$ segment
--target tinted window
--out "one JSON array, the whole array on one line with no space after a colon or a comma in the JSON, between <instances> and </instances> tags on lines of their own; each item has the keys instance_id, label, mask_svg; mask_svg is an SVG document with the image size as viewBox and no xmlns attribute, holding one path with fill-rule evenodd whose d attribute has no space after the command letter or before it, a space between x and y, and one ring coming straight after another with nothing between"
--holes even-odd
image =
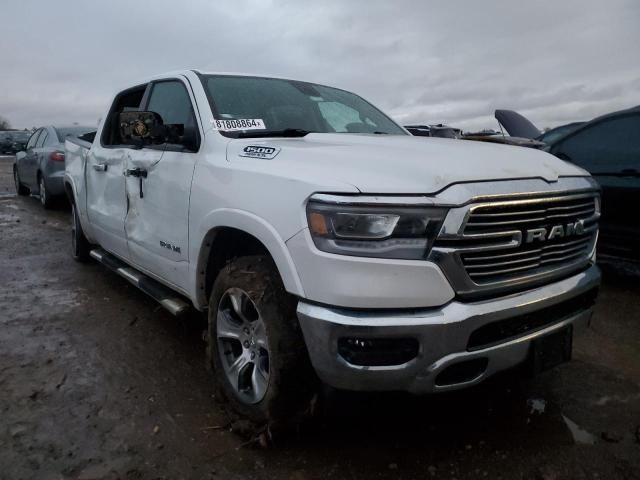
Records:
<instances>
[{"instance_id":1,"label":"tinted window","mask_svg":"<svg viewBox=\"0 0 640 480\"><path fill-rule=\"evenodd\" d=\"M27 149L34 148L39 136L42 131L41 128L34 133L32 135L29 140L27 145Z\"/></svg>"},{"instance_id":2,"label":"tinted window","mask_svg":"<svg viewBox=\"0 0 640 480\"><path fill-rule=\"evenodd\" d=\"M189 96L185 86L179 81L167 81L154 84L146 110L158 113L162 117L164 124L179 124L187 126L195 126L195 120Z\"/></svg>"},{"instance_id":3,"label":"tinted window","mask_svg":"<svg viewBox=\"0 0 640 480\"><path fill-rule=\"evenodd\" d=\"M41 134L36 143L36 148L42 147L45 143L48 137L48 131L45 129L44 128Z\"/></svg>"},{"instance_id":4,"label":"tinted window","mask_svg":"<svg viewBox=\"0 0 640 480\"><path fill-rule=\"evenodd\" d=\"M614 173L626 169L640 169L640 114L631 114L605 120L578 132L560 143L553 149L553 153L560 156L565 155L574 163L593 173Z\"/></svg>"}]
</instances>

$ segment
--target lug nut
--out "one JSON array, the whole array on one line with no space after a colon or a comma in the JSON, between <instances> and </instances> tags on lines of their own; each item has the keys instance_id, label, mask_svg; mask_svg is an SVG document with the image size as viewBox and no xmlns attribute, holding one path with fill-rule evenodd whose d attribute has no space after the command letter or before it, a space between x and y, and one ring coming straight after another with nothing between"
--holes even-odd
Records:
<instances>
[{"instance_id":1,"label":"lug nut","mask_svg":"<svg viewBox=\"0 0 640 480\"><path fill-rule=\"evenodd\" d=\"M243 345L245 348L249 348L249 343L246 339L243 343Z\"/></svg>"}]
</instances>

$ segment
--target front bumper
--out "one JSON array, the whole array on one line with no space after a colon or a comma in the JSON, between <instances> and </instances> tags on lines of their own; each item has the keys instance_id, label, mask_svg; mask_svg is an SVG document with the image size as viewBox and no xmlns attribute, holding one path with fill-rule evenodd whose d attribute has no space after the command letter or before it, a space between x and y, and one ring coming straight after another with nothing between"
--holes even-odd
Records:
<instances>
[{"instance_id":1,"label":"front bumper","mask_svg":"<svg viewBox=\"0 0 640 480\"><path fill-rule=\"evenodd\" d=\"M463 303L455 300L440 308L406 312L384 313L372 311L359 311L331 308L300 302L297 311L312 364L322 381L335 388L366 391L403 391L422 393L451 390L473 385L498 372L522 364L529 356L531 341L571 325L575 333L589 324L592 313L591 304L573 306L572 301L587 296L596 289L600 281L600 271L592 264L587 270L560 281L520 293L472 303ZM416 356L403 364L375 366L349 363L339 351L339 340L347 338L363 340L370 339L416 339L418 344ZM560 315L552 321L492 343L473 348L469 347L472 334L483 327L510 319L529 318L537 311L542 311L540 316L550 318L552 311ZM482 368L461 381L459 375L446 375L458 367L463 368L471 363ZM444 379L458 378L453 381Z\"/></svg>"}]
</instances>

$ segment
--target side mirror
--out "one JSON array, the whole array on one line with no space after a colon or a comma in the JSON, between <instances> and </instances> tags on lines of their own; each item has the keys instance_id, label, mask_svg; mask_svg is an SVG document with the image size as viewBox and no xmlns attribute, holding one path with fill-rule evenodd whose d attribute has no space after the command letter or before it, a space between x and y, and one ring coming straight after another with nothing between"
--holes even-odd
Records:
<instances>
[{"instance_id":1,"label":"side mirror","mask_svg":"<svg viewBox=\"0 0 640 480\"><path fill-rule=\"evenodd\" d=\"M139 146L154 144L160 144L165 142L166 136L163 120L160 115L154 112L134 111L128 112L121 112L118 117L119 131L122 144L129 144Z\"/></svg>"}]
</instances>

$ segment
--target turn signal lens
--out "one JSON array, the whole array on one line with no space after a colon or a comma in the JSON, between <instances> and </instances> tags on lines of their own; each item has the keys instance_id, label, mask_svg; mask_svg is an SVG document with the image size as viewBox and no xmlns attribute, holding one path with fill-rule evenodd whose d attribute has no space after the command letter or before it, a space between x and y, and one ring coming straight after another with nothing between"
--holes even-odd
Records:
<instances>
[{"instance_id":1,"label":"turn signal lens","mask_svg":"<svg viewBox=\"0 0 640 480\"><path fill-rule=\"evenodd\" d=\"M316 212L309 213L309 224L312 234L324 236L328 234L328 230L326 220L324 216L320 213Z\"/></svg>"}]
</instances>

